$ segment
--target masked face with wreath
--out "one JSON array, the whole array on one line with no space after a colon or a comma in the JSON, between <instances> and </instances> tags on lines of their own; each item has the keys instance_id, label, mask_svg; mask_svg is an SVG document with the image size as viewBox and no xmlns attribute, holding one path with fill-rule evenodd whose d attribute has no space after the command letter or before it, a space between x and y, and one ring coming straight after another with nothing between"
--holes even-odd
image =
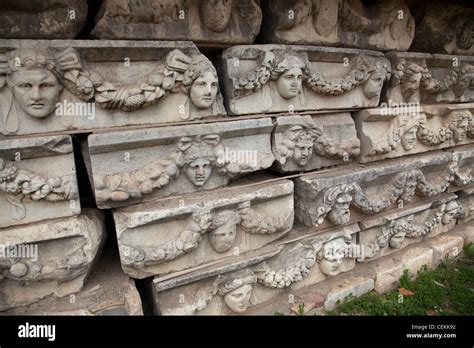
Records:
<instances>
[{"instance_id":1,"label":"masked face with wreath","mask_svg":"<svg viewBox=\"0 0 474 348\"><path fill-rule=\"evenodd\" d=\"M223 298L224 302L231 311L237 313L243 313L250 306L253 286L257 281L257 278L255 274L249 270L243 270L223 277L221 282L218 287L217 294Z\"/></svg>"}]
</instances>

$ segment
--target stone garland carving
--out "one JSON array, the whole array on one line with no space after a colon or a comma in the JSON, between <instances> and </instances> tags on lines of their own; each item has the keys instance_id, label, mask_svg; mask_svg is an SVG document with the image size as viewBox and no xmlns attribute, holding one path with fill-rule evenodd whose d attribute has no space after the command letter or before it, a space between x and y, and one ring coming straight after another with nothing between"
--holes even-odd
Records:
<instances>
[{"instance_id":1,"label":"stone garland carving","mask_svg":"<svg viewBox=\"0 0 474 348\"><path fill-rule=\"evenodd\" d=\"M351 204L360 211L365 214L376 214L391 206L398 201L408 202L413 200L415 194L418 193L424 196L433 196L443 192L448 188L451 183L460 186L464 186L473 182L472 176L459 173L457 161L454 161L449 167L448 171L437 184L430 184L420 169L399 173L395 178L392 184L392 189L389 195L379 200L373 200L368 197L357 183L352 183L335 186L326 190L324 194L322 205L317 208L318 215L317 226L323 223L326 216L334 223L339 225L348 223L350 219L350 208Z\"/></svg>"},{"instance_id":2,"label":"stone garland carving","mask_svg":"<svg viewBox=\"0 0 474 348\"><path fill-rule=\"evenodd\" d=\"M205 233L208 233L210 246L217 252L222 253L231 249L236 238L236 230L239 223L244 232L256 234L269 234L279 232L286 227L291 214L274 218L269 218L253 210L249 200L238 205L235 210L228 209L216 212L206 210L194 212L192 216L192 220L189 224L180 234L178 238L155 246L151 246L143 248L138 248L122 244L120 248L122 263L136 267L142 267L146 264L158 264L175 259L197 248Z\"/></svg>"},{"instance_id":3,"label":"stone garland carving","mask_svg":"<svg viewBox=\"0 0 474 348\"><path fill-rule=\"evenodd\" d=\"M347 159L351 156L357 156L360 152L360 141L357 139L351 139L347 140L330 138L324 135L322 129L313 124L304 123L306 124L295 125L286 130L284 136L284 140L276 146L277 153L276 154L277 159L281 164L285 164L290 159L300 166L305 166L311 158L314 150L318 155L328 158L338 158Z\"/></svg>"},{"instance_id":4,"label":"stone garland carving","mask_svg":"<svg viewBox=\"0 0 474 348\"><path fill-rule=\"evenodd\" d=\"M450 66L446 77L442 79L433 78L432 73L424 61L421 65L402 58L398 64L392 75L392 82L393 86L400 86L401 93L405 102L420 102L419 97L416 92L420 89L429 94L437 94L448 91L452 88L457 96L461 96L466 88L468 88L474 72L474 66L468 64L458 67Z\"/></svg>"},{"instance_id":5,"label":"stone garland carving","mask_svg":"<svg viewBox=\"0 0 474 348\"><path fill-rule=\"evenodd\" d=\"M207 182L213 171L213 167L217 168L220 175L235 176L244 171L252 168L247 163L226 163L224 149L220 142L220 136L216 134L180 138L177 145L178 149L172 152L167 159L156 161L140 169L130 172L115 174L100 174L96 176L96 197L102 201L123 201L132 197L136 198L167 185L179 176L181 169L189 181L197 187L201 187Z\"/></svg>"},{"instance_id":6,"label":"stone garland carving","mask_svg":"<svg viewBox=\"0 0 474 348\"><path fill-rule=\"evenodd\" d=\"M434 213L432 213L420 224L414 223L414 215L388 222L383 228L381 235L373 242L361 245L361 247L364 251L364 257L369 258L373 258L378 251L388 245L393 249L400 249L402 246L405 238L419 238L429 234L438 226L441 224L446 225L450 224L453 220L462 216L464 211L456 199L449 202L441 204Z\"/></svg>"},{"instance_id":7,"label":"stone garland carving","mask_svg":"<svg viewBox=\"0 0 474 348\"><path fill-rule=\"evenodd\" d=\"M200 289L196 294L193 302L183 307L170 309L162 314L167 315L191 315L206 308L216 295L220 296L223 300L230 312L239 313L244 313L251 303L251 297L253 286L257 281L257 277L251 270L247 269L232 273L228 275L221 276L217 276L212 284L208 287Z\"/></svg>"},{"instance_id":8,"label":"stone garland carving","mask_svg":"<svg viewBox=\"0 0 474 348\"><path fill-rule=\"evenodd\" d=\"M18 127L17 121L15 99L19 107L29 116L37 118L44 118L53 113L55 106L64 87L80 99L86 102L93 102L99 107L105 109L115 109L129 112L151 106L171 93L181 92L188 95L193 105L199 109L213 108L216 114L224 114L225 112L216 100L218 91L218 79L216 71L209 60L201 54L189 56L177 49L173 50L166 56L164 66L147 77L130 85L118 86L106 81L96 72L86 67L78 52L73 48L69 48L56 55L47 50L19 49L11 51L4 55L0 53L0 89L6 84L12 93L5 102L3 124L7 127L8 120L12 117L14 125L8 132L15 133Z\"/></svg>"},{"instance_id":9,"label":"stone garland carving","mask_svg":"<svg viewBox=\"0 0 474 348\"><path fill-rule=\"evenodd\" d=\"M313 93L326 96L338 96L349 92L360 85L364 84L364 93L368 98L372 98L378 95L382 87L384 81L389 79L390 75L390 66L386 65L381 62L366 56L358 56L351 71L345 77L328 80L320 74L311 72L311 68L310 63L306 55L298 53L279 50L261 52L259 59L259 66L252 72L241 78L234 81L234 97L241 98L256 92L271 80L277 81L277 88L281 96L286 99L294 97L299 93L303 82ZM284 78L298 80L297 85L289 88L285 83Z\"/></svg>"},{"instance_id":10,"label":"stone garland carving","mask_svg":"<svg viewBox=\"0 0 474 348\"><path fill-rule=\"evenodd\" d=\"M452 140L457 143L466 141L467 137L474 138L474 118L472 114L469 110L455 110L450 112L448 116L449 122L436 132L428 128L426 122L426 117L424 114L410 115L402 115L398 116L396 121L390 128L386 134L381 137L383 139L373 145L373 154L382 154L387 153L393 150L401 143L402 147L407 151L411 150L416 146L415 142L417 138L426 146L434 146Z\"/></svg>"},{"instance_id":11,"label":"stone garland carving","mask_svg":"<svg viewBox=\"0 0 474 348\"><path fill-rule=\"evenodd\" d=\"M42 177L28 171L17 168L14 163L0 158L0 191L6 193L6 198L14 208L13 218L19 220L25 218L25 209L22 200L26 197L34 201L43 200L53 202L68 200L74 199L78 197L78 193L76 185L72 182L68 176L62 177Z\"/></svg>"}]
</instances>

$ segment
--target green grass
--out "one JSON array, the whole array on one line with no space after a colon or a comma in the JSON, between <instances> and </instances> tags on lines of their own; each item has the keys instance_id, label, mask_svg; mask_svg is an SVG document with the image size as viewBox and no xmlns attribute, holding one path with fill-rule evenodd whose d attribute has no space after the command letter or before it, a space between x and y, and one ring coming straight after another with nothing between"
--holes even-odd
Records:
<instances>
[{"instance_id":1,"label":"green grass","mask_svg":"<svg viewBox=\"0 0 474 348\"><path fill-rule=\"evenodd\" d=\"M463 257L455 261L445 259L435 270L428 270L424 268L417 273L416 279L411 279L410 274L406 271L399 281L399 286L413 292L414 296L404 296L397 291L379 295L372 291L360 297L356 298L351 295L345 299L342 303L338 302L337 308L325 314L330 315L427 315L428 311L433 315L474 315L474 244L465 246Z\"/></svg>"}]
</instances>

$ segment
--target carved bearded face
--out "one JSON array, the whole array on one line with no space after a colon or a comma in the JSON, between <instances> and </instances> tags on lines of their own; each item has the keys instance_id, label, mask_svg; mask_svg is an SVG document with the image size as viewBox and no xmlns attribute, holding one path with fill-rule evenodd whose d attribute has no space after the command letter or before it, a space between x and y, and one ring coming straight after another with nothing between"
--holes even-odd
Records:
<instances>
[{"instance_id":1,"label":"carved bearded face","mask_svg":"<svg viewBox=\"0 0 474 348\"><path fill-rule=\"evenodd\" d=\"M296 164L300 166L304 166L307 164L311 157L313 152L313 144L311 141L307 140L303 140L301 141L297 141L295 145L293 158Z\"/></svg>"},{"instance_id":2,"label":"carved bearded face","mask_svg":"<svg viewBox=\"0 0 474 348\"><path fill-rule=\"evenodd\" d=\"M194 105L199 109L204 109L208 108L212 106L216 99L217 94L218 90L218 80L211 71L207 71L196 79L193 83L190 90L190 98Z\"/></svg>"},{"instance_id":3,"label":"carved bearded face","mask_svg":"<svg viewBox=\"0 0 474 348\"><path fill-rule=\"evenodd\" d=\"M303 73L300 68L291 68L279 76L276 83L279 94L285 99L290 99L296 97L300 92L302 87Z\"/></svg>"},{"instance_id":4,"label":"carved bearded face","mask_svg":"<svg viewBox=\"0 0 474 348\"><path fill-rule=\"evenodd\" d=\"M420 82L422 77L422 73L420 72L412 72L410 76L405 79L404 80L402 86L403 93L407 96L408 96L412 95L415 91L419 89Z\"/></svg>"},{"instance_id":5,"label":"carved bearded face","mask_svg":"<svg viewBox=\"0 0 474 348\"><path fill-rule=\"evenodd\" d=\"M396 249L400 249L402 246L405 239L406 234L404 231L400 231L392 236L389 241L389 243L390 247Z\"/></svg>"},{"instance_id":6,"label":"carved bearded face","mask_svg":"<svg viewBox=\"0 0 474 348\"><path fill-rule=\"evenodd\" d=\"M344 224L349 222L350 218L350 205L352 200L352 196L347 193L343 193L338 195L334 204L331 210L328 214L330 220L337 224Z\"/></svg>"},{"instance_id":7,"label":"carved bearded face","mask_svg":"<svg viewBox=\"0 0 474 348\"><path fill-rule=\"evenodd\" d=\"M221 253L225 252L231 249L234 243L236 238L236 234L237 226L235 222L229 221L223 225L209 232L209 241L212 247L216 252Z\"/></svg>"},{"instance_id":8,"label":"carved bearded face","mask_svg":"<svg viewBox=\"0 0 474 348\"><path fill-rule=\"evenodd\" d=\"M467 139L467 135L468 129L470 125L470 119L473 115L467 110L460 112L459 119L454 130L453 139L454 137L455 142L462 142L466 140Z\"/></svg>"},{"instance_id":9,"label":"carved bearded face","mask_svg":"<svg viewBox=\"0 0 474 348\"><path fill-rule=\"evenodd\" d=\"M225 30L228 25L231 16L232 8L232 0L201 0L200 5L201 17L206 27L207 28L215 32L221 32Z\"/></svg>"},{"instance_id":10,"label":"carved bearded face","mask_svg":"<svg viewBox=\"0 0 474 348\"><path fill-rule=\"evenodd\" d=\"M36 118L44 118L51 114L54 110L62 88L57 78L49 71L45 69L34 69L30 70L22 69L13 73L9 76L8 81L14 97L20 109L29 115Z\"/></svg>"},{"instance_id":11,"label":"carved bearded face","mask_svg":"<svg viewBox=\"0 0 474 348\"><path fill-rule=\"evenodd\" d=\"M414 126L404 133L401 139L401 143L404 149L408 151L414 148L417 137L417 126Z\"/></svg>"},{"instance_id":12,"label":"carved bearded face","mask_svg":"<svg viewBox=\"0 0 474 348\"><path fill-rule=\"evenodd\" d=\"M207 181L212 173L212 164L210 160L206 158L197 158L190 163L186 165L184 172L188 180L196 186L203 186Z\"/></svg>"},{"instance_id":13,"label":"carved bearded face","mask_svg":"<svg viewBox=\"0 0 474 348\"><path fill-rule=\"evenodd\" d=\"M367 81L363 86L363 92L366 97L370 99L378 96L383 86L383 83L387 74L380 72L374 72L376 73L372 73L370 77Z\"/></svg>"},{"instance_id":14,"label":"carved bearded face","mask_svg":"<svg viewBox=\"0 0 474 348\"><path fill-rule=\"evenodd\" d=\"M248 307L249 307L250 303L250 299L252 291L252 284L246 284L228 293L224 297L224 301L229 308L234 312L239 313L245 312Z\"/></svg>"}]
</instances>

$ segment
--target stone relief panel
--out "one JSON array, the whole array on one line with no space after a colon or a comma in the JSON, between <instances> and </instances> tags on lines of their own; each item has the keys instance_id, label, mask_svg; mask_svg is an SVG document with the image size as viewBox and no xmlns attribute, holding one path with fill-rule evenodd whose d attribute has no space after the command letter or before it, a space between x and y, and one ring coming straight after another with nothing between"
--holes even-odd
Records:
<instances>
[{"instance_id":1,"label":"stone relief panel","mask_svg":"<svg viewBox=\"0 0 474 348\"><path fill-rule=\"evenodd\" d=\"M272 168L281 172L291 172L312 170L348 162L355 156L360 153L360 142L356 135L354 122L348 113L333 113L318 115L295 115L278 117L272 135L272 149L276 160Z\"/></svg>"},{"instance_id":2,"label":"stone relief panel","mask_svg":"<svg viewBox=\"0 0 474 348\"><path fill-rule=\"evenodd\" d=\"M139 42L131 46L123 41L114 42L90 41L53 41L30 40L18 41L0 40L0 74L0 99L2 114L0 132L4 135L15 135L77 130L88 130L132 125L180 122L225 114L220 93L217 73L211 62L190 42L171 43L161 42Z\"/></svg>"},{"instance_id":3,"label":"stone relief panel","mask_svg":"<svg viewBox=\"0 0 474 348\"><path fill-rule=\"evenodd\" d=\"M361 140L361 151L358 161L362 163L427 151L462 145L474 142L474 103L459 104L429 105L421 107L414 104L410 106L395 109L385 106L374 109L367 109L354 113L354 117L359 139Z\"/></svg>"},{"instance_id":4,"label":"stone relief panel","mask_svg":"<svg viewBox=\"0 0 474 348\"><path fill-rule=\"evenodd\" d=\"M456 195L452 194L445 194L435 200L420 204L408 209L403 209L398 212L384 214L377 218L371 219L367 219L360 223L361 227L358 243L361 249L361 256L357 261L369 261L389 254L410 245L438 235L447 232L455 226L457 219L464 215L464 211Z\"/></svg>"},{"instance_id":5,"label":"stone relief panel","mask_svg":"<svg viewBox=\"0 0 474 348\"><path fill-rule=\"evenodd\" d=\"M293 183L290 179L266 183L255 182L250 185L236 186L206 193L196 194L188 198L182 197L163 199L153 203L135 205L114 210L114 217L123 271L135 278L139 278L179 271L225 258L236 256L262 247L283 236L292 229L294 216L293 199Z\"/></svg>"},{"instance_id":6,"label":"stone relief panel","mask_svg":"<svg viewBox=\"0 0 474 348\"><path fill-rule=\"evenodd\" d=\"M364 2L360 0L311 0L301 0L279 1L263 0L262 5L264 13L264 19L262 27L262 35L264 42L272 43L313 45L338 47L338 46L370 49L386 51L403 51L408 50L415 34L415 22L405 1L401 0Z\"/></svg>"},{"instance_id":7,"label":"stone relief panel","mask_svg":"<svg viewBox=\"0 0 474 348\"><path fill-rule=\"evenodd\" d=\"M259 5L259 1L255 0L145 0L138 2L131 0L112 1L105 0L96 18L96 25L90 35L103 39L126 39L169 40L173 41L190 40L200 45L225 44L230 45L235 44L252 43L259 32L262 19L262 12Z\"/></svg>"},{"instance_id":8,"label":"stone relief panel","mask_svg":"<svg viewBox=\"0 0 474 348\"><path fill-rule=\"evenodd\" d=\"M453 54L474 55L474 34L474 23L473 19L474 14L474 10L466 6L461 6L447 2L440 3L431 3L427 6L419 5L414 7L414 13L421 18L416 27L415 37L410 48L411 51L420 52L427 52L447 54Z\"/></svg>"},{"instance_id":9,"label":"stone relief panel","mask_svg":"<svg viewBox=\"0 0 474 348\"><path fill-rule=\"evenodd\" d=\"M458 221L459 224L469 223L469 222L474 220L474 190L471 186L471 188L457 192L457 195L459 200L459 204L461 205L463 213L459 218Z\"/></svg>"},{"instance_id":10,"label":"stone relief panel","mask_svg":"<svg viewBox=\"0 0 474 348\"><path fill-rule=\"evenodd\" d=\"M27 1L5 0L0 5L0 37L8 39L73 39L79 34L86 24L88 9L87 2L76 0L59 0Z\"/></svg>"},{"instance_id":11,"label":"stone relief panel","mask_svg":"<svg viewBox=\"0 0 474 348\"><path fill-rule=\"evenodd\" d=\"M215 315L244 314L248 308L273 298L284 291L291 290L296 290L308 285L315 284L340 273L348 271L354 267L357 247L355 243L355 235L358 230L357 225L352 225L317 236L312 235L282 242L278 249L257 255L247 256L246 262L241 262L232 267L220 264L211 266L203 270L198 270L172 278L154 278L152 289L157 310L164 315Z\"/></svg>"},{"instance_id":12,"label":"stone relief panel","mask_svg":"<svg viewBox=\"0 0 474 348\"><path fill-rule=\"evenodd\" d=\"M295 180L295 215L297 220L308 227L313 226L320 230L363 220L369 215L374 215L387 210L401 209L426 197L433 197L444 192L454 192L470 186L473 182L471 158L474 154L473 149L469 148L451 153L441 151L418 156L417 158L404 158L364 165L350 164L336 168L302 176Z\"/></svg>"},{"instance_id":13,"label":"stone relief panel","mask_svg":"<svg viewBox=\"0 0 474 348\"><path fill-rule=\"evenodd\" d=\"M103 216L100 212L95 210L85 209L81 215L44 221L26 225L4 228L0 232L0 241L2 256L0 260L0 310L26 305L30 304L50 295L61 297L80 290L101 247L105 238L105 232L103 224Z\"/></svg>"},{"instance_id":14,"label":"stone relief panel","mask_svg":"<svg viewBox=\"0 0 474 348\"><path fill-rule=\"evenodd\" d=\"M73 150L70 136L49 136L45 137L0 140L0 209L2 213L0 217L0 228L78 214L81 210L76 176Z\"/></svg>"},{"instance_id":15,"label":"stone relief panel","mask_svg":"<svg viewBox=\"0 0 474 348\"><path fill-rule=\"evenodd\" d=\"M390 64L382 53L371 51L303 46L267 45L254 45L250 46L236 46L226 49L222 54L219 67L222 72L221 77L225 94L225 101L229 114L244 114L268 112L289 112L309 110L320 110L373 107L378 105L380 93L384 82L390 75Z\"/></svg>"},{"instance_id":16,"label":"stone relief panel","mask_svg":"<svg viewBox=\"0 0 474 348\"><path fill-rule=\"evenodd\" d=\"M96 202L100 208L114 207L155 200L163 197L212 189L225 186L232 180L249 173L270 167L274 160L270 143L270 135L272 128L271 118L247 120L135 130L90 135L88 139L88 149L84 155L91 158L89 171L93 178Z\"/></svg>"},{"instance_id":17,"label":"stone relief panel","mask_svg":"<svg viewBox=\"0 0 474 348\"><path fill-rule=\"evenodd\" d=\"M408 103L429 104L445 103L468 102L474 101L474 58L469 56L453 56L436 54L414 53L400 53L392 52L386 54L387 58L391 60L392 72L391 79L387 85L386 94L384 99L389 105L394 104Z\"/></svg>"}]
</instances>

